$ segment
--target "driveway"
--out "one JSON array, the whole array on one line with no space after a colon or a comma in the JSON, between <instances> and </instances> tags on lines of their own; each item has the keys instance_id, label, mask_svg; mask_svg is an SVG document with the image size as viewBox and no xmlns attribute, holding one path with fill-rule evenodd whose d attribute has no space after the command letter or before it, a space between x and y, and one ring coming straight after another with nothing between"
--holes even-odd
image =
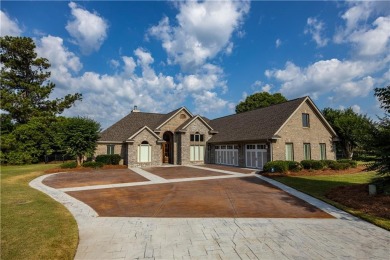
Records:
<instances>
[{"instance_id":1,"label":"driveway","mask_svg":"<svg viewBox=\"0 0 390 260\"><path fill-rule=\"evenodd\" d=\"M52 182L56 174L39 177L31 182L31 186L44 192L65 205L75 217L79 227L80 242L75 259L145 259L149 258L164 259L241 259L245 258L272 259L328 259L332 258L388 259L390 239L390 233L382 229L356 218L325 203L269 179L249 173L243 173L233 167L226 169L194 167L206 171L220 173L216 175L205 172L199 177L180 178L180 174L171 179L162 177L141 169L133 168L131 173L133 181L120 183L116 181L90 186L54 188L45 185L41 182L46 178ZM138 174L141 178L134 181L134 174Z\"/></svg>"}]
</instances>

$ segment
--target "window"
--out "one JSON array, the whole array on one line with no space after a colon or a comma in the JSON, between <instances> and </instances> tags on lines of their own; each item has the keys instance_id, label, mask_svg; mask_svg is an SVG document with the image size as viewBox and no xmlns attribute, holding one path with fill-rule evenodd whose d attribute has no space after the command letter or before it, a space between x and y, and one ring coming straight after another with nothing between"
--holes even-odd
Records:
<instances>
[{"instance_id":1,"label":"window","mask_svg":"<svg viewBox=\"0 0 390 260\"><path fill-rule=\"evenodd\" d=\"M115 145L107 145L107 154L110 155L114 154L114 149L115 151L114 147L115 149Z\"/></svg>"},{"instance_id":2,"label":"window","mask_svg":"<svg viewBox=\"0 0 390 260\"><path fill-rule=\"evenodd\" d=\"M151 162L151 147L147 141L143 141L138 147L138 149L137 158L138 162Z\"/></svg>"},{"instance_id":3,"label":"window","mask_svg":"<svg viewBox=\"0 0 390 260\"><path fill-rule=\"evenodd\" d=\"M305 143L303 144L304 160L310 160L311 158L311 148L310 143Z\"/></svg>"},{"instance_id":4,"label":"window","mask_svg":"<svg viewBox=\"0 0 390 260\"><path fill-rule=\"evenodd\" d=\"M320 143L320 160L326 160L326 144L324 143Z\"/></svg>"},{"instance_id":5,"label":"window","mask_svg":"<svg viewBox=\"0 0 390 260\"><path fill-rule=\"evenodd\" d=\"M204 159L204 146L196 145L191 145L190 148L190 161L203 161Z\"/></svg>"},{"instance_id":6,"label":"window","mask_svg":"<svg viewBox=\"0 0 390 260\"><path fill-rule=\"evenodd\" d=\"M294 159L294 155L293 144L291 143L286 143L285 148L286 146L286 160L289 161L293 161Z\"/></svg>"},{"instance_id":7,"label":"window","mask_svg":"<svg viewBox=\"0 0 390 260\"><path fill-rule=\"evenodd\" d=\"M193 141L198 142L203 142L204 140L204 136L205 135L201 134L195 133L197 134L191 134L190 137L190 141L195 142Z\"/></svg>"},{"instance_id":8,"label":"window","mask_svg":"<svg viewBox=\"0 0 390 260\"><path fill-rule=\"evenodd\" d=\"M303 127L310 127L310 121L309 114L305 113L303 113L302 116L302 123Z\"/></svg>"}]
</instances>

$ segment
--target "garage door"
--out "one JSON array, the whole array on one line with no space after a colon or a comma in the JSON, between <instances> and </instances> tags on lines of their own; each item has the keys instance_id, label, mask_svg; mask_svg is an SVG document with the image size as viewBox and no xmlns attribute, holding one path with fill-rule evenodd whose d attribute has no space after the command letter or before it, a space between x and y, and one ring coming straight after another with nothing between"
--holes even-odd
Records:
<instances>
[{"instance_id":1,"label":"garage door","mask_svg":"<svg viewBox=\"0 0 390 260\"><path fill-rule=\"evenodd\" d=\"M246 166L250 168L257 168L262 170L264 165L267 161L267 146L264 144L247 144L246 147Z\"/></svg>"},{"instance_id":2,"label":"garage door","mask_svg":"<svg viewBox=\"0 0 390 260\"><path fill-rule=\"evenodd\" d=\"M215 163L218 164L229 165L238 166L238 146L236 145L219 145L215 147Z\"/></svg>"}]
</instances>

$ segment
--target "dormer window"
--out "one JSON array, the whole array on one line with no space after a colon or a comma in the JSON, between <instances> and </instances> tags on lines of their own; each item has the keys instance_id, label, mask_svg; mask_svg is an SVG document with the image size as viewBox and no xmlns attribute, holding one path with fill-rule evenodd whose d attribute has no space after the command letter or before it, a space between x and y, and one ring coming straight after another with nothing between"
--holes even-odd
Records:
<instances>
[{"instance_id":1,"label":"dormer window","mask_svg":"<svg viewBox=\"0 0 390 260\"><path fill-rule=\"evenodd\" d=\"M309 114L305 113L302 113L302 126L307 128L310 127L310 119Z\"/></svg>"}]
</instances>

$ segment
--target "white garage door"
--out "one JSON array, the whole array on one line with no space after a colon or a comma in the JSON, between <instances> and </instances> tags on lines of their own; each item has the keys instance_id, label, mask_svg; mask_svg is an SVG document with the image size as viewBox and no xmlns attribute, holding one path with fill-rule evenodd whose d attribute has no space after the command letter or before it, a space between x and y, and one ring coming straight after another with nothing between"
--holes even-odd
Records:
<instances>
[{"instance_id":1,"label":"white garage door","mask_svg":"<svg viewBox=\"0 0 390 260\"><path fill-rule=\"evenodd\" d=\"M217 145L219 146L215 146L215 163L218 164L231 165L238 166L238 146L236 145Z\"/></svg>"},{"instance_id":2,"label":"white garage door","mask_svg":"<svg viewBox=\"0 0 390 260\"><path fill-rule=\"evenodd\" d=\"M267 159L267 146L264 144L247 144L246 147L246 166L250 168L257 168L262 170L264 165L268 160Z\"/></svg>"}]
</instances>

